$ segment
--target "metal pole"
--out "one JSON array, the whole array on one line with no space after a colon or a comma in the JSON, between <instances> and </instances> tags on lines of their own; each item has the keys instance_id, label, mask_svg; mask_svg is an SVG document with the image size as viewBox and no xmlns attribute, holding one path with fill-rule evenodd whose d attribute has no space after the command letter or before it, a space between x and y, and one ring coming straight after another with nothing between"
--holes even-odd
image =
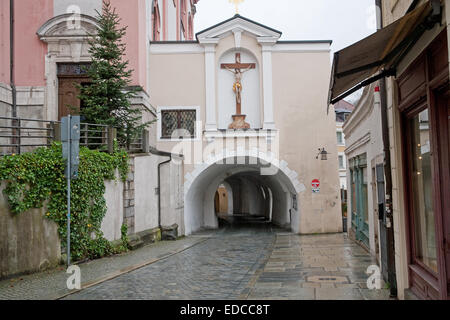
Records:
<instances>
[{"instance_id":1,"label":"metal pole","mask_svg":"<svg viewBox=\"0 0 450 320\"><path fill-rule=\"evenodd\" d=\"M68 115L67 135L68 139L68 146L67 169L68 172L67 177L67 230L67 265L70 266L70 223L71 207L70 209L71 203L71 139L71 115Z\"/></svg>"},{"instance_id":2,"label":"metal pole","mask_svg":"<svg viewBox=\"0 0 450 320\"><path fill-rule=\"evenodd\" d=\"M14 44L15 46L14 38L15 32L14 34L15 23L14 14L15 16L14 4L14 0L10 0L10 84L12 92L12 117L15 118L17 117L17 96L15 82L15 77L14 72L15 62L14 57L15 51Z\"/></svg>"},{"instance_id":3,"label":"metal pole","mask_svg":"<svg viewBox=\"0 0 450 320\"><path fill-rule=\"evenodd\" d=\"M384 163L385 185L385 195L386 197L385 210L387 240L387 248L388 280L390 284L390 297L397 297L397 286L395 264L395 250L394 225L392 207L392 178L389 130L387 104L387 95L386 80L383 76L379 82L380 95L381 117L382 137L383 143ZM383 28L382 4L381 0L376 0L375 2L377 10L377 30Z\"/></svg>"}]
</instances>

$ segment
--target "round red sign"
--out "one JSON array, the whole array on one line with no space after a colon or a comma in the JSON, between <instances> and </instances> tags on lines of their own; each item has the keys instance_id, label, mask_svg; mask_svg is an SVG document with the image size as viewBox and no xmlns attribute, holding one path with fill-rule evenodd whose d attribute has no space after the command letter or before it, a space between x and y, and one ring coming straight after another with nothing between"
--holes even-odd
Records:
<instances>
[{"instance_id":1,"label":"round red sign","mask_svg":"<svg viewBox=\"0 0 450 320\"><path fill-rule=\"evenodd\" d=\"M320 184L320 181L318 179L314 179L312 182L312 187L315 188L319 188Z\"/></svg>"}]
</instances>

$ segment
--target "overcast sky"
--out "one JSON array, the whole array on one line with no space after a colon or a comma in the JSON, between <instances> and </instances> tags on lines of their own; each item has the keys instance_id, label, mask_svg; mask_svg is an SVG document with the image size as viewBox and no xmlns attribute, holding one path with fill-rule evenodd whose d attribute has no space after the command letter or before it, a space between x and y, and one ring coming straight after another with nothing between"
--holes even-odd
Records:
<instances>
[{"instance_id":1,"label":"overcast sky","mask_svg":"<svg viewBox=\"0 0 450 320\"><path fill-rule=\"evenodd\" d=\"M281 40L333 40L331 50L334 52L346 47L366 37L376 31L375 0L245 0L239 7L239 14L243 16L282 32ZM197 13L195 17L195 33L232 17L235 13L235 6L227 0L200 0L197 5ZM359 98L362 91L360 90L347 98L348 102L355 103Z\"/></svg>"},{"instance_id":2,"label":"overcast sky","mask_svg":"<svg viewBox=\"0 0 450 320\"><path fill-rule=\"evenodd\" d=\"M375 31L375 0L245 0L239 7L239 14L282 32L282 40L333 40L332 51L337 51L369 35ZM197 5L197 13L195 19L195 33L229 18L235 14L235 7L227 0L200 0Z\"/></svg>"}]
</instances>

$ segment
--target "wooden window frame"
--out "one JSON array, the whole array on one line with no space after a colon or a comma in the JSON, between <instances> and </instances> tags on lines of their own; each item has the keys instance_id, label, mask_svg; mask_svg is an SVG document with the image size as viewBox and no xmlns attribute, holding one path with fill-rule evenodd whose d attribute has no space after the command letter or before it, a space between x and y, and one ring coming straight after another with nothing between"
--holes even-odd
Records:
<instances>
[{"instance_id":1,"label":"wooden window frame","mask_svg":"<svg viewBox=\"0 0 450 320\"><path fill-rule=\"evenodd\" d=\"M396 89L399 103L398 107L400 114L401 147L403 155L403 184L405 192L404 202L407 245L407 256L409 283L411 290L420 297L426 299L448 299L448 281L445 251L444 216L445 208L449 206L447 198L442 196L449 187L449 183L441 178L448 169L442 162L441 158L448 159L448 155L444 155L446 150L439 145L442 141L442 120L439 115L440 111L436 105L436 96L442 95L442 90L448 90L449 83L448 62L448 51L445 57L447 61L442 64L442 60L436 59L436 54L442 54L442 47L437 51L435 43L443 42L448 30L444 29L426 49L416 59L395 82ZM432 161L433 189L433 209L435 217L436 247L438 272L436 273L416 258L414 212L411 170L412 161L411 146L411 137L406 133L409 128L408 120L427 108L429 112L430 136L430 146L433 157Z\"/></svg>"}]
</instances>

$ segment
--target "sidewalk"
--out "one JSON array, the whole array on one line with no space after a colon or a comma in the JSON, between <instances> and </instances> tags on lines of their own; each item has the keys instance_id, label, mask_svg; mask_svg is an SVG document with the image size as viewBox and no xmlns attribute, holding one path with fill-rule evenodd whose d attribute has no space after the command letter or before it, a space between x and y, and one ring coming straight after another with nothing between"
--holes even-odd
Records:
<instances>
[{"instance_id":1,"label":"sidewalk","mask_svg":"<svg viewBox=\"0 0 450 320\"><path fill-rule=\"evenodd\" d=\"M152 244L139 249L122 254L91 261L79 265L81 272L81 285L82 289L112 278L116 277L122 274L155 262L185 250L202 242L208 240L208 235L191 236L175 241L163 241ZM66 286L66 282L70 274L66 274L66 266L59 266L58 268L40 273L30 275L26 275L11 279L0 281L0 300L48 300L57 299L66 295L71 292L75 292L77 290L68 290Z\"/></svg>"}]
</instances>

